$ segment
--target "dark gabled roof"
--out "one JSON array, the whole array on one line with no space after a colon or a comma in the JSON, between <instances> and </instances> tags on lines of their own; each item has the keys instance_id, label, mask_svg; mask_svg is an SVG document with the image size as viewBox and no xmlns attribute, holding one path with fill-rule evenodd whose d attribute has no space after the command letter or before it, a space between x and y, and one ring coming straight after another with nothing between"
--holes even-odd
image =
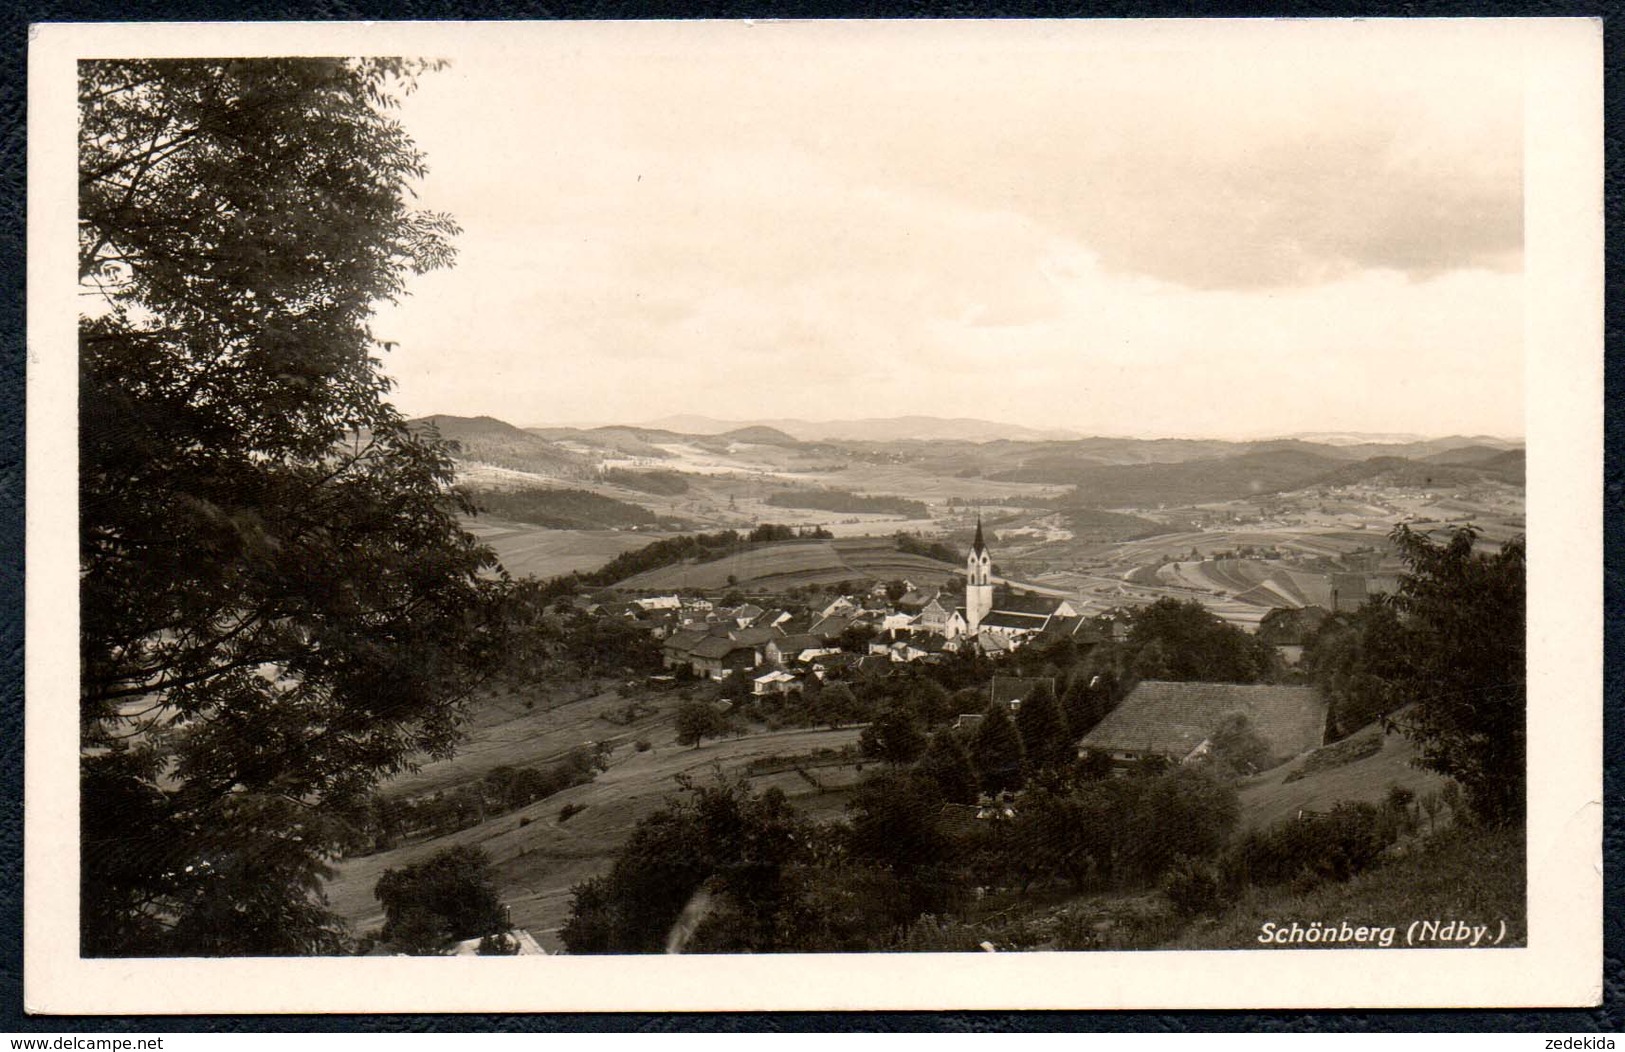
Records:
<instances>
[{"instance_id":1,"label":"dark gabled roof","mask_svg":"<svg viewBox=\"0 0 1625 1052\"><path fill-rule=\"evenodd\" d=\"M790 654L796 654L809 649L821 649L824 641L813 635L804 633L795 635L784 636L773 641L773 643L781 653Z\"/></svg>"},{"instance_id":2,"label":"dark gabled roof","mask_svg":"<svg viewBox=\"0 0 1625 1052\"><path fill-rule=\"evenodd\" d=\"M762 616L766 612L763 608L751 603L746 603L736 608L733 615L738 618L754 620Z\"/></svg>"},{"instance_id":3,"label":"dark gabled roof","mask_svg":"<svg viewBox=\"0 0 1625 1052\"><path fill-rule=\"evenodd\" d=\"M814 659L810 664L828 669L847 668L854 666L860 660L859 655L843 652L834 654L821 656Z\"/></svg>"},{"instance_id":4,"label":"dark gabled roof","mask_svg":"<svg viewBox=\"0 0 1625 1052\"><path fill-rule=\"evenodd\" d=\"M664 643L664 649L679 652L689 652L702 641L712 637L707 629L682 628L670 635Z\"/></svg>"},{"instance_id":5,"label":"dark gabled roof","mask_svg":"<svg viewBox=\"0 0 1625 1052\"><path fill-rule=\"evenodd\" d=\"M689 651L690 655L697 658L716 659L723 658L736 651L749 650L749 647L724 637L708 636Z\"/></svg>"},{"instance_id":6,"label":"dark gabled roof","mask_svg":"<svg viewBox=\"0 0 1625 1052\"><path fill-rule=\"evenodd\" d=\"M990 703L1021 701L1027 701L1039 687L1047 684L1054 692L1055 682L1053 677L1029 677L993 676L990 685Z\"/></svg>"},{"instance_id":7,"label":"dark gabled roof","mask_svg":"<svg viewBox=\"0 0 1625 1052\"><path fill-rule=\"evenodd\" d=\"M1011 594L997 601L994 609L999 612L1045 616L1051 616L1067 600L1051 596L1024 594Z\"/></svg>"},{"instance_id":8,"label":"dark gabled roof","mask_svg":"<svg viewBox=\"0 0 1625 1052\"><path fill-rule=\"evenodd\" d=\"M1054 616L1050 618L1041 634L1045 641L1074 636L1084 637L1078 633L1086 620L1081 617Z\"/></svg>"},{"instance_id":9,"label":"dark gabled roof","mask_svg":"<svg viewBox=\"0 0 1625 1052\"><path fill-rule=\"evenodd\" d=\"M1211 734L1226 715L1237 711L1246 715L1256 732L1269 743L1276 756L1291 757L1322 743L1326 706L1313 687L1160 681L1147 680L1139 683L1109 715L1078 743L1081 749L1159 753L1179 759L1189 754Z\"/></svg>"},{"instance_id":10,"label":"dark gabled roof","mask_svg":"<svg viewBox=\"0 0 1625 1052\"><path fill-rule=\"evenodd\" d=\"M752 622L752 627L774 627L780 619L791 617L789 612L781 608L776 608L765 611Z\"/></svg>"},{"instance_id":11,"label":"dark gabled roof","mask_svg":"<svg viewBox=\"0 0 1625 1052\"><path fill-rule=\"evenodd\" d=\"M981 652L988 654L1006 653L1010 651L1010 645L995 634L987 633L979 633L976 638L976 645Z\"/></svg>"},{"instance_id":12,"label":"dark gabled roof","mask_svg":"<svg viewBox=\"0 0 1625 1052\"><path fill-rule=\"evenodd\" d=\"M917 588L907 592L897 600L898 607L907 607L922 608L933 600L937 598L940 590L933 588L923 589Z\"/></svg>"},{"instance_id":13,"label":"dark gabled roof","mask_svg":"<svg viewBox=\"0 0 1625 1052\"><path fill-rule=\"evenodd\" d=\"M890 673L892 663L888 657L873 654L860 657L855 666L860 673L871 674Z\"/></svg>"},{"instance_id":14,"label":"dark gabled roof","mask_svg":"<svg viewBox=\"0 0 1625 1052\"><path fill-rule=\"evenodd\" d=\"M1041 631L1050 620L1045 616L1013 612L1001 609L994 609L982 618L980 625L986 627Z\"/></svg>"},{"instance_id":15,"label":"dark gabled roof","mask_svg":"<svg viewBox=\"0 0 1625 1052\"><path fill-rule=\"evenodd\" d=\"M855 619L836 615L819 619L808 631L812 634L827 639L837 638L852 624Z\"/></svg>"},{"instance_id":16,"label":"dark gabled roof","mask_svg":"<svg viewBox=\"0 0 1625 1052\"><path fill-rule=\"evenodd\" d=\"M781 638L783 634L776 628L768 627L748 627L734 630L729 634L734 641L743 645L752 646L762 646L774 639Z\"/></svg>"}]
</instances>

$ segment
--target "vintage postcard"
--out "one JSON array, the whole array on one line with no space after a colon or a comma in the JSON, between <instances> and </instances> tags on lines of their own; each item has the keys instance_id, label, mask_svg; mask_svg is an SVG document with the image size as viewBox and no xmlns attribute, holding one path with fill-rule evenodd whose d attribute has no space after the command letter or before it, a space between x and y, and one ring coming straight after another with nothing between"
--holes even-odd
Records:
<instances>
[{"instance_id":1,"label":"vintage postcard","mask_svg":"<svg viewBox=\"0 0 1625 1052\"><path fill-rule=\"evenodd\" d=\"M31 49L25 996L35 1013L1247 1007L1582 1006L1601 998L1601 25L1595 20L635 22L36 26Z\"/></svg>"}]
</instances>

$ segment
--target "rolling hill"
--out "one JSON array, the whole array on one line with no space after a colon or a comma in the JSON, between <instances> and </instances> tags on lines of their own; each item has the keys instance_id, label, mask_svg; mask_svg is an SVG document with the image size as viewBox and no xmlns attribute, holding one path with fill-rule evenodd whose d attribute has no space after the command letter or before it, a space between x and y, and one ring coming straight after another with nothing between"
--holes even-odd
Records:
<instances>
[{"instance_id":1,"label":"rolling hill","mask_svg":"<svg viewBox=\"0 0 1625 1052\"><path fill-rule=\"evenodd\" d=\"M665 591L683 588L721 589L733 586L754 591L779 591L810 584L826 584L849 580L889 580L901 577L922 585L943 583L960 575L959 565L898 551L894 538L855 538L832 540L803 540L756 546L707 562L685 562L644 572L616 583L620 589Z\"/></svg>"},{"instance_id":2,"label":"rolling hill","mask_svg":"<svg viewBox=\"0 0 1625 1052\"><path fill-rule=\"evenodd\" d=\"M585 469L589 463L588 459L563 448L549 440L488 416L464 417L436 415L410 421L413 426L433 428L445 439L455 443L455 455L459 458L516 470L558 477L568 477Z\"/></svg>"},{"instance_id":3,"label":"rolling hill","mask_svg":"<svg viewBox=\"0 0 1625 1052\"><path fill-rule=\"evenodd\" d=\"M1298 450L1270 450L1225 457L1158 464L1073 466L1048 458L1042 463L991 477L1012 481L1063 483L1077 487L1074 495L1068 503L1088 507L1144 507L1193 504L1233 499L1298 489L1321 478L1340 464L1316 453Z\"/></svg>"}]
</instances>

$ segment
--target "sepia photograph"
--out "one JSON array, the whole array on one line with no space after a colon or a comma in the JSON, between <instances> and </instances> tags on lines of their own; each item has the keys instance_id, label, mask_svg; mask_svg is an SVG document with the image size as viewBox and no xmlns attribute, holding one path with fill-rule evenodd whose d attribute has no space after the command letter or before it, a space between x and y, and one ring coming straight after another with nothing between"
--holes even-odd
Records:
<instances>
[{"instance_id":1,"label":"sepia photograph","mask_svg":"<svg viewBox=\"0 0 1625 1052\"><path fill-rule=\"evenodd\" d=\"M1600 997L1600 34L1584 20L1369 22L718 22L42 27L32 55L30 316L29 985L32 1008L75 1011L1232 1006L1589 1003Z\"/></svg>"}]
</instances>

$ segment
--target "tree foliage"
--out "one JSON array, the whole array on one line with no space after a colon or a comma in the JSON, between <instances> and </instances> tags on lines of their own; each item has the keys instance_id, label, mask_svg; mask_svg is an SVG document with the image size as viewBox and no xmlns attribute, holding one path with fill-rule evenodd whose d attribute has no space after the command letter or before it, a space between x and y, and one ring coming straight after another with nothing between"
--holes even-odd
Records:
<instances>
[{"instance_id":1,"label":"tree foliage","mask_svg":"<svg viewBox=\"0 0 1625 1052\"><path fill-rule=\"evenodd\" d=\"M917 717L906 704L893 704L880 713L862 732L859 739L859 747L863 755L881 760L886 763L899 766L911 763L924 752L927 742Z\"/></svg>"},{"instance_id":2,"label":"tree foliage","mask_svg":"<svg viewBox=\"0 0 1625 1052\"><path fill-rule=\"evenodd\" d=\"M438 936L439 942L488 936L504 927L504 912L496 891L490 859L481 848L464 846L444 849L424 861L398 870L387 868L375 885L374 894L384 907L386 920L382 933L385 938L402 945L409 952L435 952L439 945L424 945Z\"/></svg>"},{"instance_id":3,"label":"tree foliage","mask_svg":"<svg viewBox=\"0 0 1625 1052\"><path fill-rule=\"evenodd\" d=\"M571 953L659 952L664 949L674 923L703 884L730 907L730 916L739 921L728 948L743 950L775 950L783 933L776 918L793 907L794 887L784 879L791 863L805 856L808 830L777 788L756 795L745 781L720 780L708 787L682 780L683 794L637 824L608 875L587 880L573 889L572 913L560 935Z\"/></svg>"},{"instance_id":4,"label":"tree foliage","mask_svg":"<svg viewBox=\"0 0 1625 1052\"><path fill-rule=\"evenodd\" d=\"M332 952L343 938L321 902L320 885L346 834L334 811L419 754L445 754L457 736L458 704L501 650L502 594L492 555L459 527L450 456L436 440L410 429L390 404L368 321L375 304L403 293L407 276L449 263L452 220L405 205L425 160L387 111L423 68L422 62L300 59L81 62L79 155L81 646L83 952L92 955Z\"/></svg>"},{"instance_id":5,"label":"tree foliage","mask_svg":"<svg viewBox=\"0 0 1625 1052\"><path fill-rule=\"evenodd\" d=\"M1016 713L1015 726L1019 733L1028 765L1034 771L1046 768L1060 768L1070 765L1076 757L1075 742L1050 682L1045 679L1020 706Z\"/></svg>"},{"instance_id":6,"label":"tree foliage","mask_svg":"<svg viewBox=\"0 0 1625 1052\"><path fill-rule=\"evenodd\" d=\"M1166 597L1134 613L1127 643L1130 669L1140 678L1165 680L1252 683L1267 678L1272 666L1271 648L1219 619L1196 601L1180 602Z\"/></svg>"},{"instance_id":7,"label":"tree foliage","mask_svg":"<svg viewBox=\"0 0 1625 1052\"><path fill-rule=\"evenodd\" d=\"M952 730L944 729L935 733L914 769L917 775L934 785L939 798L945 802L965 804L975 803L978 795L979 780L970 755L959 735Z\"/></svg>"},{"instance_id":8,"label":"tree foliage","mask_svg":"<svg viewBox=\"0 0 1625 1052\"><path fill-rule=\"evenodd\" d=\"M1329 705L1332 736L1342 738L1375 720L1404 706L1410 700L1404 689L1410 661L1410 638L1395 604L1367 602L1354 612L1340 613L1324 621L1312 635L1305 652L1305 666Z\"/></svg>"},{"instance_id":9,"label":"tree foliage","mask_svg":"<svg viewBox=\"0 0 1625 1052\"><path fill-rule=\"evenodd\" d=\"M1475 551L1477 530L1461 526L1438 540L1399 525L1390 537L1409 567L1395 595L1329 619L1316 630L1304 654L1311 676L1331 703L1335 732L1345 735L1377 717L1394 718L1419 747L1419 764L1458 782L1474 815L1493 824L1522 818L1526 783L1526 598L1524 541L1517 537L1493 553Z\"/></svg>"},{"instance_id":10,"label":"tree foliage","mask_svg":"<svg viewBox=\"0 0 1625 1052\"><path fill-rule=\"evenodd\" d=\"M703 739L720 737L726 729L727 721L714 705L701 699L685 703L678 709L675 720L676 741L682 745L691 745L698 748Z\"/></svg>"},{"instance_id":11,"label":"tree foliage","mask_svg":"<svg viewBox=\"0 0 1625 1052\"><path fill-rule=\"evenodd\" d=\"M1440 543L1400 525L1392 535L1409 567L1393 600L1410 639L1399 688L1414 701L1402 724L1419 746L1421 764L1460 783L1473 812L1481 819L1495 824L1523 820L1526 778L1526 611L1525 546L1521 537L1508 542L1495 554L1474 553L1475 529L1461 527Z\"/></svg>"},{"instance_id":12,"label":"tree foliage","mask_svg":"<svg viewBox=\"0 0 1625 1052\"><path fill-rule=\"evenodd\" d=\"M1025 757L1020 736L1003 703L994 702L986 709L970 744L971 758L980 777L982 789L992 793L1019 788L1023 780L1023 768Z\"/></svg>"}]
</instances>

